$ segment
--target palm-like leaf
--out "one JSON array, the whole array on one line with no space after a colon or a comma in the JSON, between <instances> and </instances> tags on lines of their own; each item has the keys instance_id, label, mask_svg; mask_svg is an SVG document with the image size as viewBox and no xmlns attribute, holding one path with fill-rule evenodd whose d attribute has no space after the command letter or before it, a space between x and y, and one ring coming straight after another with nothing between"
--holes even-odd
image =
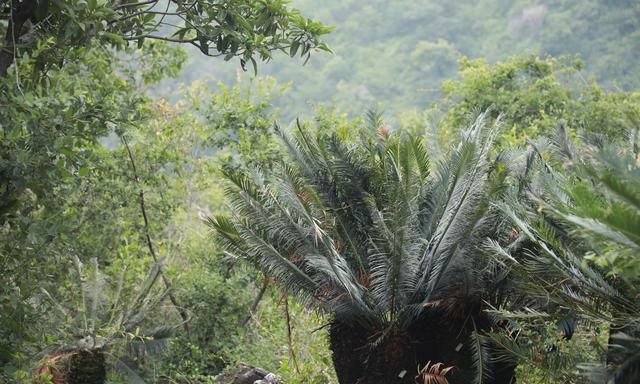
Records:
<instances>
[{"instance_id":1,"label":"palm-like leaf","mask_svg":"<svg viewBox=\"0 0 640 384\"><path fill-rule=\"evenodd\" d=\"M599 147L576 146L561 129L554 144L557 150L550 152L572 168L572 176L564 176L553 170L553 160L549 163L541 163L536 185L530 185L530 192L543 214L527 212L527 207L512 210L518 204L501 204L500 208L518 228L521 234L529 240L531 253L526 257L514 258L512 252L494 244L487 244L496 251L492 254L523 277L524 285L531 294L550 298L562 307L571 308L589 319L610 322L612 330L608 358L609 372L602 372L602 368L592 369L592 377L614 383L633 382L640 379L640 359L640 345L635 338L626 339L621 346L611 342L616 338L615 332L622 331L639 335L640 309L638 283L640 279L640 265L637 256L640 245L640 175L636 153L598 140ZM584 255L590 255L596 263L588 262Z\"/></svg>"},{"instance_id":2,"label":"palm-like leaf","mask_svg":"<svg viewBox=\"0 0 640 384\"><path fill-rule=\"evenodd\" d=\"M339 319L377 332L377 338L369 341L376 346L394 329L406 329L426 311L445 302L451 310L473 301L480 308L485 293L495 291L494 281L482 277L486 261L479 246L488 235L503 244L507 241L511 226L491 204L503 194L506 176L505 157L493 162L488 158L492 137L484 135L484 116L480 116L447 158L437 161L435 172L421 139L398 134L382 135L373 140L366 138L357 143L344 142L334 137L313 136L299 126L295 133L279 131L292 161L281 166L273 182L265 184L263 176L254 177L235 171L226 175L231 184L227 194L233 208L231 217L216 217L209 220L227 251L253 261L304 300L324 309Z\"/></svg>"}]
</instances>

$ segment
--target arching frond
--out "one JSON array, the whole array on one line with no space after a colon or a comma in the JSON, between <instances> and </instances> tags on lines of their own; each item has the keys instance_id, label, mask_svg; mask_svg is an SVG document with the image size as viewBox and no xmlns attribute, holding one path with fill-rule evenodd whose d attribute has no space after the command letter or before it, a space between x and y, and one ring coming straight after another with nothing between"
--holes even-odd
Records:
<instances>
[{"instance_id":1,"label":"arching frond","mask_svg":"<svg viewBox=\"0 0 640 384\"><path fill-rule=\"evenodd\" d=\"M254 179L237 171L230 171L225 174L229 180L228 197L233 209L230 217L211 218L209 223L229 252L253 261L300 297L330 312L357 323L407 326L423 312L430 302L446 296L476 298L484 292L495 291L484 287L493 283L482 275L486 259L479 247L488 235L501 243L511 229L492 202L502 198L507 171L502 158L490 159L490 149L493 133L484 128L484 114L463 135L461 143L444 158L436 160L435 171L422 139L392 132L358 141L343 141L336 136L314 135L298 122L292 131L277 129L291 158L276 169L275 177ZM380 125L379 116L370 115L371 124Z\"/></svg>"},{"instance_id":2,"label":"arching frond","mask_svg":"<svg viewBox=\"0 0 640 384\"><path fill-rule=\"evenodd\" d=\"M472 352L472 359L474 367L476 373L473 379L473 384L482 384L491 378L491 374L490 363L489 364L491 346L490 342L486 338L479 334L474 323L474 330L470 339L470 348Z\"/></svg>"}]
</instances>

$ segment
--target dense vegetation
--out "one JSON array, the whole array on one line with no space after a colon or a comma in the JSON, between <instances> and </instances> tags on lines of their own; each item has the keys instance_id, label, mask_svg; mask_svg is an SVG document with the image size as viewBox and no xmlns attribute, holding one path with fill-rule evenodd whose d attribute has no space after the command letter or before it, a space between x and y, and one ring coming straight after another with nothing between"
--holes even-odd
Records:
<instances>
[{"instance_id":1,"label":"dense vegetation","mask_svg":"<svg viewBox=\"0 0 640 384\"><path fill-rule=\"evenodd\" d=\"M276 373L288 383L510 383L514 379L526 383L636 383L640 378L639 280L640 187L639 154L640 101L637 53L640 8L635 1L562 1L398 2L241 0L62 1L8 0L0 6L0 383L212 383L221 372L231 375L239 364L255 365Z\"/></svg>"}]
</instances>

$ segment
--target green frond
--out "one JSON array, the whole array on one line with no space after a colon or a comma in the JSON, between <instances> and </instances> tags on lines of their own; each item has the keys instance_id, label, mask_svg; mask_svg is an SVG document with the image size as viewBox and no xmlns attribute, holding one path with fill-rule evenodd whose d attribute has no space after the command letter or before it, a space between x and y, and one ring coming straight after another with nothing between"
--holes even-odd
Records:
<instances>
[{"instance_id":1,"label":"green frond","mask_svg":"<svg viewBox=\"0 0 640 384\"><path fill-rule=\"evenodd\" d=\"M559 155L560 158L568 162L573 162L577 160L578 156L576 146L573 140L570 135L567 125L565 121L560 121L556 130L555 135L552 139L551 143L556 149L555 153Z\"/></svg>"},{"instance_id":2,"label":"green frond","mask_svg":"<svg viewBox=\"0 0 640 384\"><path fill-rule=\"evenodd\" d=\"M121 310L122 304L121 302L122 292L124 288L125 276L127 269L126 265L125 267L121 268L118 278L115 292L113 298L111 306L112 310L109 319L107 323L107 327L111 327L115 324L114 322L116 318L118 312Z\"/></svg>"},{"instance_id":3,"label":"green frond","mask_svg":"<svg viewBox=\"0 0 640 384\"><path fill-rule=\"evenodd\" d=\"M133 367L131 362L125 360L112 355L109 355L111 364L114 368L114 370L117 374L128 382L132 384L145 384L145 381L136 372L136 367Z\"/></svg>"},{"instance_id":4,"label":"green frond","mask_svg":"<svg viewBox=\"0 0 640 384\"><path fill-rule=\"evenodd\" d=\"M422 181L426 181L430 174L430 160L427 151L423 142L424 141L417 137L409 137L409 143L411 147L413 157L414 157L419 174Z\"/></svg>"},{"instance_id":5,"label":"green frond","mask_svg":"<svg viewBox=\"0 0 640 384\"><path fill-rule=\"evenodd\" d=\"M154 286L160 276L163 260L159 260L158 262L153 265L140 285L137 294L134 299L128 307L128 312L133 313L137 311L144 302L149 296L150 292Z\"/></svg>"},{"instance_id":6,"label":"green frond","mask_svg":"<svg viewBox=\"0 0 640 384\"><path fill-rule=\"evenodd\" d=\"M214 231L217 236L218 240L222 242L224 247L234 253L241 252L244 244L234 222L228 217L223 215L219 215L214 217L207 217L204 222Z\"/></svg>"},{"instance_id":7,"label":"green frond","mask_svg":"<svg viewBox=\"0 0 640 384\"><path fill-rule=\"evenodd\" d=\"M639 232L633 232L631 227L626 226L627 223L632 224L640 220L640 217L634 215L630 212L625 210L616 210L622 216L623 222L619 222L620 215L612 220L607 220L606 224L594 219L579 217L575 215L560 213L556 211L565 220L578 226L585 230L605 239L619 243L620 245L635 249L640 249L640 237Z\"/></svg>"},{"instance_id":8,"label":"green frond","mask_svg":"<svg viewBox=\"0 0 640 384\"><path fill-rule=\"evenodd\" d=\"M170 346L169 341L176 333L176 326L159 326L154 328L142 331L140 335L127 342L127 346L130 356L135 356L139 361L149 356L156 356L169 350Z\"/></svg>"},{"instance_id":9,"label":"green frond","mask_svg":"<svg viewBox=\"0 0 640 384\"><path fill-rule=\"evenodd\" d=\"M460 248L459 245L472 234L486 213L488 208L485 188L488 169L487 157L488 149L487 145L480 142L480 129L483 123L478 121L469 132L459 148L452 157L454 168L445 167L446 173L441 172L440 175L444 176L444 180L450 179L450 186L447 194L439 193L445 197L442 212L433 233L432 241L423 275L420 281L428 281L424 303L428 302L436 291L438 285Z\"/></svg>"},{"instance_id":10,"label":"green frond","mask_svg":"<svg viewBox=\"0 0 640 384\"><path fill-rule=\"evenodd\" d=\"M233 171L226 174L232 184L226 193L233 208L232 216L209 219L209 223L227 250L254 262L299 297L343 318L369 324L404 324L418 317L428 302L456 286L471 295L481 291L480 285L492 284L478 273L470 271L462 282L457 272L483 265L486 255L478 248L488 235L501 242L508 228L491 202L503 196L504 181L509 171L488 157L493 134L484 130L484 114L464 134L461 143L444 158L437 161L434 171L422 138L390 132L374 139L365 137L358 141L344 141L336 136L316 135L307 130L298 121L292 132L276 128L290 156L266 182L258 185L248 176ZM370 124L380 131L383 123L380 115L370 114Z\"/></svg>"},{"instance_id":11,"label":"green frond","mask_svg":"<svg viewBox=\"0 0 640 384\"><path fill-rule=\"evenodd\" d=\"M383 112L376 108L367 111L365 116L366 120L367 126L370 132L377 132L384 124Z\"/></svg>"},{"instance_id":12,"label":"green frond","mask_svg":"<svg viewBox=\"0 0 640 384\"><path fill-rule=\"evenodd\" d=\"M470 348L472 356L473 367L476 373L472 382L474 384L482 384L491 379L490 358L490 353L491 347L490 343L486 338L479 334L479 332L474 323L474 330L470 338Z\"/></svg>"},{"instance_id":13,"label":"green frond","mask_svg":"<svg viewBox=\"0 0 640 384\"><path fill-rule=\"evenodd\" d=\"M485 250L498 261L511 268L512 275L519 277L521 287L532 296L542 298L561 308L567 308L591 321L625 324L628 330L637 333L640 310L637 300L638 267L637 256L640 239L640 170L637 159L629 148L609 143L601 137L578 146L562 128L555 139L550 157L555 163L548 163L543 152L532 145L537 157L527 165L533 177L523 191L534 204L528 207L515 201L522 195L513 196L510 202L496 205L516 227L520 237L525 236L528 244L524 250L515 252L490 241L485 241ZM627 341L610 343L607 352L608 368L604 366L582 365L583 369L597 382L635 382L640 375L638 345ZM558 353L544 355L544 362L550 369L561 369L571 362L571 358ZM502 339L506 351L526 359L533 357ZM572 172L567 175L554 171L554 167L568 168ZM622 357L617 353L626 350Z\"/></svg>"}]
</instances>

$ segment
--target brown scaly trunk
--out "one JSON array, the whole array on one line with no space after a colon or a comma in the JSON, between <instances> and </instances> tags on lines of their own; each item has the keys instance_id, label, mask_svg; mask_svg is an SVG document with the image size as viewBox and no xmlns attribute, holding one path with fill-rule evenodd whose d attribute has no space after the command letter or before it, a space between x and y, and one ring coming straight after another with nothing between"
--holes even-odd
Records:
<instances>
[{"instance_id":1,"label":"brown scaly trunk","mask_svg":"<svg viewBox=\"0 0 640 384\"><path fill-rule=\"evenodd\" d=\"M47 377L51 379L50 383L55 384L103 384L106 380L106 365L104 352L100 350L81 350L64 353L59 353L49 356L40 364L35 373L35 384L39 384L47 382Z\"/></svg>"},{"instance_id":2,"label":"brown scaly trunk","mask_svg":"<svg viewBox=\"0 0 640 384\"><path fill-rule=\"evenodd\" d=\"M75 354L71 360L69 368L68 384L93 383L97 384L104 383L106 379L106 374L105 357L103 351L80 351Z\"/></svg>"},{"instance_id":3,"label":"brown scaly trunk","mask_svg":"<svg viewBox=\"0 0 640 384\"><path fill-rule=\"evenodd\" d=\"M0 77L6 77L8 70L14 61L15 59L15 46L18 42L20 38L22 29L25 23L34 16L38 4L38 0L11 0L8 25L5 35L4 44L4 48L0 48Z\"/></svg>"},{"instance_id":4,"label":"brown scaly trunk","mask_svg":"<svg viewBox=\"0 0 640 384\"><path fill-rule=\"evenodd\" d=\"M430 311L417 320L406 330L392 331L381 344L373 349L369 344L379 336L379 332L365 330L361 327L334 320L331 325L329 335L335 369L340 384L414 384L419 367L424 367L428 362L432 364L443 363L443 367L455 367L445 376L450 384L468 384L476 374L473 370L464 370L459 367L471 367L470 335L473 330L473 322L468 319L453 319L440 311ZM490 367L494 376L486 384L515 384L515 365L510 363L495 363ZM476 326L481 330L488 330L492 325L485 313L478 313L473 316Z\"/></svg>"},{"instance_id":5,"label":"brown scaly trunk","mask_svg":"<svg viewBox=\"0 0 640 384\"><path fill-rule=\"evenodd\" d=\"M368 350L367 331L358 325L353 325L334 319L330 325L329 332L329 336L333 362L339 384L355 384L363 374L365 363L364 358Z\"/></svg>"}]
</instances>

